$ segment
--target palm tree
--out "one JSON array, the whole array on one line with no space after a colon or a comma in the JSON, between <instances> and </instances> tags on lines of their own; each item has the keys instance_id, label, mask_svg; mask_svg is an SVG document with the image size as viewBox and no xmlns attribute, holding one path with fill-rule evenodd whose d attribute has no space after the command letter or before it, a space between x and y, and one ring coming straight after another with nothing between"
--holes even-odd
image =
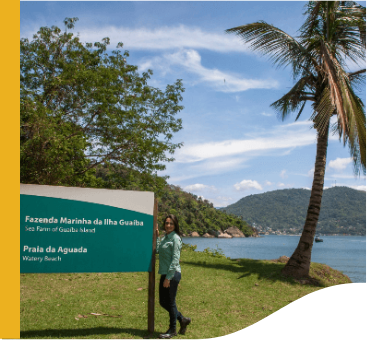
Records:
<instances>
[{"instance_id":1,"label":"palm tree","mask_svg":"<svg viewBox=\"0 0 367 340\"><path fill-rule=\"evenodd\" d=\"M299 30L300 35L295 39L283 31L262 21L233 28L226 30L226 33L234 33L240 36L245 43L251 43L251 48L269 56L276 66L291 66L295 83L291 90L271 105L283 120L293 112L297 112L296 121L300 116L307 102L311 101L313 110L310 119L317 132L317 148L314 175L310 199L303 231L297 247L282 272L284 275L296 277L308 276L309 272L313 242L320 211L323 191L329 130L338 134L344 145L348 144L356 175L366 171L366 120L363 102L355 93L356 86L364 84L366 69L351 73L346 72L346 63L365 60L366 36L366 8L354 2L338 1L310 1L306 6L306 20ZM336 123L331 124L330 118L336 116Z\"/></svg>"}]
</instances>

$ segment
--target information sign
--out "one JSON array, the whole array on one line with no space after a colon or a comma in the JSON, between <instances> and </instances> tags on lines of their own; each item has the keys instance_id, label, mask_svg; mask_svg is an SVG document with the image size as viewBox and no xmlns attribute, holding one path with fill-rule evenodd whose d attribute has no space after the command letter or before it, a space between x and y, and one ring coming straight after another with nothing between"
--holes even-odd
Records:
<instances>
[{"instance_id":1,"label":"information sign","mask_svg":"<svg viewBox=\"0 0 367 340\"><path fill-rule=\"evenodd\" d=\"M49 186L20 184L20 268L22 273L109 272L135 272L150 271L152 262L153 223L154 193L133 191Z\"/></svg>"}]
</instances>

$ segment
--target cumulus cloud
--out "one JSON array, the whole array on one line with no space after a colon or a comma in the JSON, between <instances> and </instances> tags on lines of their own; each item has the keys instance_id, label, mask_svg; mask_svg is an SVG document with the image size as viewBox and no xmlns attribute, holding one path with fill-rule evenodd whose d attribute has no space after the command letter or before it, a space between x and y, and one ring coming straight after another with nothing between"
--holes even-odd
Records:
<instances>
[{"instance_id":1,"label":"cumulus cloud","mask_svg":"<svg viewBox=\"0 0 367 340\"><path fill-rule=\"evenodd\" d=\"M269 181L266 181L265 184L266 186L270 186L274 184L273 183Z\"/></svg>"},{"instance_id":2,"label":"cumulus cloud","mask_svg":"<svg viewBox=\"0 0 367 340\"><path fill-rule=\"evenodd\" d=\"M255 180L244 180L239 183L234 184L234 188L238 191L242 191L249 190L253 189L262 190L262 186Z\"/></svg>"},{"instance_id":3,"label":"cumulus cloud","mask_svg":"<svg viewBox=\"0 0 367 340\"><path fill-rule=\"evenodd\" d=\"M285 187L285 184L280 182L276 185L281 188Z\"/></svg>"},{"instance_id":4,"label":"cumulus cloud","mask_svg":"<svg viewBox=\"0 0 367 340\"><path fill-rule=\"evenodd\" d=\"M351 158L337 158L334 160L329 162L328 167L332 169L334 169L338 171L344 170L348 165L348 164L352 163L353 159Z\"/></svg>"},{"instance_id":5,"label":"cumulus cloud","mask_svg":"<svg viewBox=\"0 0 367 340\"><path fill-rule=\"evenodd\" d=\"M197 183L197 184L190 185L186 186L183 188L185 191L194 192L206 190L214 191L216 190L215 186L210 186L202 184Z\"/></svg>"}]
</instances>

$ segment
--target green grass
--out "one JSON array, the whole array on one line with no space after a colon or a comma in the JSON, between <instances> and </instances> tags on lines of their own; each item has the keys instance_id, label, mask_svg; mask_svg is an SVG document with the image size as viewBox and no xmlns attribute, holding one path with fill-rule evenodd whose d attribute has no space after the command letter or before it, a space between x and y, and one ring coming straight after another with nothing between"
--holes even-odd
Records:
<instances>
[{"instance_id":1,"label":"green grass","mask_svg":"<svg viewBox=\"0 0 367 340\"><path fill-rule=\"evenodd\" d=\"M192 318L192 322L187 330L186 335L180 335L182 339L208 338L222 336L239 330L251 325L299 298L316 290L332 285L351 282L349 278L325 265L312 263L310 278L298 281L283 277L279 272L285 264L274 261L264 261L244 259L238 260L229 260L216 251L194 252L191 246L184 246L181 256L182 277L176 299L178 308L184 315ZM148 273L85 273L81 274L21 274L21 299L20 312L21 338L107 338L111 339L122 338L142 338L148 335L147 324ZM159 274L156 275L155 333L150 337L155 338L167 329L169 320L168 313L159 306L158 297L158 286ZM94 316L89 313L98 313L104 315Z\"/></svg>"}]
</instances>

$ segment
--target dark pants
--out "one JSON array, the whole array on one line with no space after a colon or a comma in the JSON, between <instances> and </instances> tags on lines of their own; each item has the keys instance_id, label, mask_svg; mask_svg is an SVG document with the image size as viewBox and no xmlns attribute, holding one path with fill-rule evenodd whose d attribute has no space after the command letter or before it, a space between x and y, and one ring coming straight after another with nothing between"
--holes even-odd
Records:
<instances>
[{"instance_id":1,"label":"dark pants","mask_svg":"<svg viewBox=\"0 0 367 340\"><path fill-rule=\"evenodd\" d=\"M169 312L170 319L170 323L169 328L172 329L176 329L176 320L181 321L183 317L181 313L177 309L175 300L178 286L181 278L181 273L176 271L173 277L170 282L170 287L166 288L163 287L163 283L167 275L161 275L159 289L159 301L161 306Z\"/></svg>"}]
</instances>

